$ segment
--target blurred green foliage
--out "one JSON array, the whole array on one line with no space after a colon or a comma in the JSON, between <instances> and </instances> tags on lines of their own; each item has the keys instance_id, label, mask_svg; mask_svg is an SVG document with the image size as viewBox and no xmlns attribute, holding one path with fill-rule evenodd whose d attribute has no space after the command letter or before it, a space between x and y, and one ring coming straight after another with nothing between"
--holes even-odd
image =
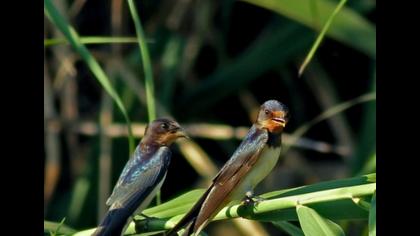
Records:
<instances>
[{"instance_id":1,"label":"blurred green foliage","mask_svg":"<svg viewBox=\"0 0 420 236\"><path fill-rule=\"evenodd\" d=\"M339 2L334 0L224 1L175 1L163 0L158 1L134 1L144 32L143 43L147 42L153 74L154 90L153 102L158 116L172 116L193 131L194 125L205 123L211 125L223 124L233 128L250 126L260 103L270 99L277 99L289 105L293 118L285 131L290 135L304 127L308 128L301 138L283 154L282 161L258 189L259 193L376 172L376 99L367 100L342 110L320 122L312 123L313 119L363 95L376 96L376 36L375 21L376 1L364 0L348 1L337 14L315 54L302 76L298 78L298 70L326 21ZM126 126L116 127L130 120L137 125L145 125L149 119L146 93L144 63L136 38L136 29L126 0L86 1L46 0L44 79L46 168L45 189L45 220L59 222L66 216L65 225L77 230L94 227L103 213L106 204L100 200L107 196L129 156ZM185 158L185 147L177 146L174 150L173 160L161 194L164 202L197 187L206 187L206 179L199 168L191 164L191 159ZM221 167L238 145L242 136L237 133L222 135L217 138L208 138L202 129L192 138L216 166ZM375 231L372 213L369 220L349 224L338 222L348 236ZM263 222L264 229L272 235L295 230L289 223L282 222L276 226ZM53 5L65 20L58 25L47 14ZM105 103L107 95L103 87L118 103ZM210 236L223 223L209 226ZM133 132L137 142L142 134L135 126ZM377 199L373 197L371 206L375 210Z\"/></svg>"}]
</instances>

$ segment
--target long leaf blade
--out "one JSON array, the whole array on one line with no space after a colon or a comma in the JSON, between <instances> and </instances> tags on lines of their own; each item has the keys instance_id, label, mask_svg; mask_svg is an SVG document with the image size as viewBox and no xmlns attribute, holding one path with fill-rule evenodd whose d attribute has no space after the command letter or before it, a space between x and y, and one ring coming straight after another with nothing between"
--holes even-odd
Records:
<instances>
[{"instance_id":1,"label":"long leaf blade","mask_svg":"<svg viewBox=\"0 0 420 236\"><path fill-rule=\"evenodd\" d=\"M74 233L77 232L76 230L71 228L63 223L63 221L59 223L57 222L53 222L44 220L44 232L54 232L57 234L62 234L69 235Z\"/></svg>"},{"instance_id":2,"label":"long leaf blade","mask_svg":"<svg viewBox=\"0 0 420 236\"><path fill-rule=\"evenodd\" d=\"M213 220L219 220L238 217L242 217L259 221L272 222L299 220L296 210L297 204L299 202L311 207L324 216L334 220L345 219L368 219L368 212L360 208L353 200L354 197L371 197L376 189L375 174L371 174L363 176L341 180L330 181L322 183L264 194L264 196L270 197L256 206L247 207L240 204L222 209ZM132 222L126 232L135 232L135 227L143 229L148 232L159 231L172 228L191 207L202 194L204 190L200 189L191 191L158 206L144 210L144 214L149 216L158 217L147 220L142 220L139 216L136 225ZM74 235L88 235L92 229L79 232Z\"/></svg>"},{"instance_id":3,"label":"long leaf blade","mask_svg":"<svg viewBox=\"0 0 420 236\"><path fill-rule=\"evenodd\" d=\"M73 48L77 51L88 66L88 67L95 76L95 77L105 90L113 99L122 113L126 121L128 127L129 137L129 148L131 154L134 149L134 141L132 133L131 123L126 110L123 104L121 99L117 93L112 86L107 76L99 64L92 55L86 47L86 46L81 43L80 38L78 34L59 12L51 1L52 0L44 0L44 10L47 16L56 27L64 34L65 38L69 41Z\"/></svg>"},{"instance_id":4,"label":"long leaf blade","mask_svg":"<svg viewBox=\"0 0 420 236\"><path fill-rule=\"evenodd\" d=\"M138 42L141 54L142 61L145 75L145 83L147 103L149 122L153 121L156 117L155 104L154 99L154 91L153 72L150 57L145 38L144 33L138 13L135 4L133 0L128 0L129 7L131 14L135 27Z\"/></svg>"},{"instance_id":5,"label":"long leaf blade","mask_svg":"<svg viewBox=\"0 0 420 236\"><path fill-rule=\"evenodd\" d=\"M320 45L322 40L323 40L325 35L330 27L331 24L333 20L337 14L341 9L347 1L348 0L341 0L340 2L334 10L323 27L321 31L316 40L311 48L304 61L299 69L299 73L298 71L299 76L301 75L308 64L314 55L316 51Z\"/></svg>"},{"instance_id":6,"label":"long leaf blade","mask_svg":"<svg viewBox=\"0 0 420 236\"><path fill-rule=\"evenodd\" d=\"M376 58L376 36L375 27L358 13L344 6L339 15L336 16L334 22L326 33L326 35L363 52L373 58ZM317 31L321 30L321 24L313 24L313 18L311 12L311 0L242 0L244 1L270 10L299 22L304 25ZM330 15L335 10L335 5L333 1L323 0L317 0L317 7L319 19L317 22L324 23Z\"/></svg>"},{"instance_id":7,"label":"long leaf blade","mask_svg":"<svg viewBox=\"0 0 420 236\"><path fill-rule=\"evenodd\" d=\"M132 37L115 37L95 36L82 36L80 37L79 38L81 43L84 44L116 44L121 43L119 44L130 43L137 43L137 39ZM58 45L69 43L65 38L47 38L49 39L44 39L44 45L45 47Z\"/></svg>"},{"instance_id":8,"label":"long leaf blade","mask_svg":"<svg viewBox=\"0 0 420 236\"><path fill-rule=\"evenodd\" d=\"M282 153L286 153L289 148L290 148L291 144L295 143L298 139L312 127L316 124L326 119L354 106L365 102L372 101L376 100L376 93L374 92L372 93L368 93L347 101L346 101L334 106L323 112L319 115L310 121L302 125L291 134L291 139L289 144L283 148Z\"/></svg>"},{"instance_id":9,"label":"long leaf blade","mask_svg":"<svg viewBox=\"0 0 420 236\"><path fill-rule=\"evenodd\" d=\"M341 236L345 235L343 231L340 226L333 222L329 220L324 218L320 215L314 210L306 206L298 205L296 209L302 229L306 236L321 236L319 235L328 236Z\"/></svg>"}]
</instances>

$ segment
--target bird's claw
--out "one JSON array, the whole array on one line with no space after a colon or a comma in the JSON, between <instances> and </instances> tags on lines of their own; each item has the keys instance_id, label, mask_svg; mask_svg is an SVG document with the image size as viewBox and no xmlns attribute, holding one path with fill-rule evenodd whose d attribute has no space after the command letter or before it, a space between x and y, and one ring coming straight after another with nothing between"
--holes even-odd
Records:
<instances>
[{"instance_id":1,"label":"bird's claw","mask_svg":"<svg viewBox=\"0 0 420 236\"><path fill-rule=\"evenodd\" d=\"M265 199L259 196L256 196L251 193L247 193L242 201L243 204L248 206L251 205L257 206L260 202L264 201Z\"/></svg>"},{"instance_id":2,"label":"bird's claw","mask_svg":"<svg viewBox=\"0 0 420 236\"><path fill-rule=\"evenodd\" d=\"M140 216L141 216L145 219L137 219L133 218L133 222L134 221L136 225L141 223L142 221L143 223L144 221L142 229L143 227L144 231L147 231L149 226L149 222L154 219L158 219L155 217L151 217L141 213Z\"/></svg>"}]
</instances>

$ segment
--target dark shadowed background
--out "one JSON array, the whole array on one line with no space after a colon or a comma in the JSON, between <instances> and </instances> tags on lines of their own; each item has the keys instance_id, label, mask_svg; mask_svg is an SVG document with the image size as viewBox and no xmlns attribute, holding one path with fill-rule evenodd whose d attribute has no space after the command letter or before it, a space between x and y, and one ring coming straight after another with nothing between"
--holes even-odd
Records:
<instances>
[{"instance_id":1,"label":"dark shadowed background","mask_svg":"<svg viewBox=\"0 0 420 236\"><path fill-rule=\"evenodd\" d=\"M276 99L289 106L291 115L283 144L290 146L273 172L255 191L260 194L274 190L376 172L376 101L371 99L342 110L339 105L367 94L374 96L376 79L376 38L375 19L376 1L362 0L349 1L344 8L348 14L358 16L357 20L340 17L349 24L331 24L340 35L327 34L302 76L298 76L299 68L331 11L324 11L320 2L327 2L334 6L340 1L315 0L283 1L258 1L164 0L160 1L135 1L143 25L152 62L157 116L172 116L190 132L193 143L184 141L172 147L173 155L167 178L162 189L161 198L164 202L192 189L206 186L217 171L229 158L256 117L259 106L266 100ZM75 50L63 41L55 42L46 40L44 66L45 164L44 215L47 220L59 222L65 217L66 225L79 229L94 227L106 210L105 202L129 156L126 124L123 115L98 82ZM102 36L125 39L129 42L117 43L85 44L105 71L122 100L132 122L137 145L148 121L142 63L133 22L126 1L118 0L52 1L81 36ZM248 230L237 221L221 221L210 225L206 231L211 235L287 235L269 224L253 222ZM347 235L367 235L367 222L340 222ZM64 38L45 16L45 39ZM309 128L297 142L293 142L293 132L308 124ZM308 123L323 112L329 112L329 117L315 124ZM311 12L302 18L293 12ZM275 7L264 7L264 2L274 2Z\"/></svg>"}]
</instances>

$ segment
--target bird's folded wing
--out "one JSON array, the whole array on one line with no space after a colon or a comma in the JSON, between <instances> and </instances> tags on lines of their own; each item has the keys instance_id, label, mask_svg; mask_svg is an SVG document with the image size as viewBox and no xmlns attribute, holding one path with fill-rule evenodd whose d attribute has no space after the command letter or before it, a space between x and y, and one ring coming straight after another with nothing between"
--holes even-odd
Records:
<instances>
[{"instance_id":1,"label":"bird's folded wing","mask_svg":"<svg viewBox=\"0 0 420 236\"><path fill-rule=\"evenodd\" d=\"M114 189L112 194L107 201L107 205L109 205L113 208L117 208L125 205L134 200L139 202L143 201L165 174L170 160L170 150L166 147L162 147L157 151L156 151L153 157L133 157L126 165ZM142 155L139 151L136 150L135 155Z\"/></svg>"},{"instance_id":2,"label":"bird's folded wing","mask_svg":"<svg viewBox=\"0 0 420 236\"><path fill-rule=\"evenodd\" d=\"M215 215L222 208L227 204L229 200L228 197L235 189L239 183L250 170L259 158L262 150L265 146L268 139L268 134L266 130L258 129L253 126L231 158L224 166L219 173L214 179L212 185L207 193L206 199L202 204L201 209L194 222L193 228L191 230L195 232L205 225L207 221Z\"/></svg>"},{"instance_id":3,"label":"bird's folded wing","mask_svg":"<svg viewBox=\"0 0 420 236\"><path fill-rule=\"evenodd\" d=\"M252 167L258 159L260 153L265 146L267 142L268 138L268 132L264 129L259 129L254 126L252 126L246 137L243 140L232 156L219 172L213 180L214 183L222 184L231 179L235 176L240 178L243 176L236 176L240 170L248 169ZM241 171L243 174L248 173L245 171Z\"/></svg>"}]
</instances>

